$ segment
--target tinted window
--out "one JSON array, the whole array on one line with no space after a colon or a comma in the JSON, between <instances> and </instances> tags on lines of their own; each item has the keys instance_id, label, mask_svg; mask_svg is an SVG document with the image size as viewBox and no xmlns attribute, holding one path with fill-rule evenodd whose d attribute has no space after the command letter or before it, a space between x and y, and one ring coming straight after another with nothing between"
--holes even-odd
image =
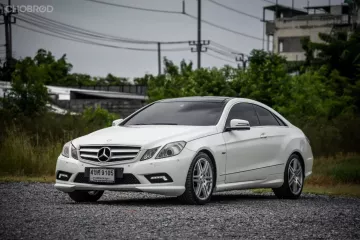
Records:
<instances>
[{"instance_id":1,"label":"tinted window","mask_svg":"<svg viewBox=\"0 0 360 240\"><path fill-rule=\"evenodd\" d=\"M280 118L275 115L274 116L278 122L281 126L287 126Z\"/></svg>"},{"instance_id":2,"label":"tinted window","mask_svg":"<svg viewBox=\"0 0 360 240\"><path fill-rule=\"evenodd\" d=\"M279 126L279 124L271 112L267 110L266 109L256 105L254 105L254 107L258 115L260 121L260 125L263 126Z\"/></svg>"},{"instance_id":3,"label":"tinted window","mask_svg":"<svg viewBox=\"0 0 360 240\"><path fill-rule=\"evenodd\" d=\"M230 126L230 121L233 119L240 119L249 121L251 127L252 126L259 126L259 121L255 111L252 105L251 104L243 103L239 103L241 104L237 104L230 110L229 117L228 115L226 126Z\"/></svg>"},{"instance_id":4,"label":"tinted window","mask_svg":"<svg viewBox=\"0 0 360 240\"><path fill-rule=\"evenodd\" d=\"M137 114L127 121L124 125L167 125L165 124L174 125L182 125L205 126L216 125L221 115L223 110L224 104L223 102L195 102L186 101L182 102L159 102L152 105L146 108Z\"/></svg>"}]
</instances>

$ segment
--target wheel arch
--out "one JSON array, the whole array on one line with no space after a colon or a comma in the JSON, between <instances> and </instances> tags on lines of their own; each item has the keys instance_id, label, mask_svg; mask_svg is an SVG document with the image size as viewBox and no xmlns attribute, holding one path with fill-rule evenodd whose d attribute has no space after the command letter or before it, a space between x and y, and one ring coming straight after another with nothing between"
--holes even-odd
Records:
<instances>
[{"instance_id":1,"label":"wheel arch","mask_svg":"<svg viewBox=\"0 0 360 240\"><path fill-rule=\"evenodd\" d=\"M200 153L204 153L208 155L212 162L214 166L214 170L215 172L214 176L215 180L214 178L214 183L213 187L215 188L216 187L217 175L217 167L216 163L215 158L211 151L207 149L201 149L201 151L200 149L196 155Z\"/></svg>"},{"instance_id":2,"label":"wheel arch","mask_svg":"<svg viewBox=\"0 0 360 240\"><path fill-rule=\"evenodd\" d=\"M292 152L289 157L292 155L296 155L299 157L302 167L304 176L305 174L305 164L304 159L300 152L300 151L295 150L295 151Z\"/></svg>"}]
</instances>

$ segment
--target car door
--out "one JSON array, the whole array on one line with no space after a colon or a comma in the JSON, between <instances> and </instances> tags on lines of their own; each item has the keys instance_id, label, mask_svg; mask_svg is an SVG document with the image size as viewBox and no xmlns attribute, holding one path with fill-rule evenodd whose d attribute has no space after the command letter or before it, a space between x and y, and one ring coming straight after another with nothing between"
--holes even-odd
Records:
<instances>
[{"instance_id":1,"label":"car door","mask_svg":"<svg viewBox=\"0 0 360 240\"><path fill-rule=\"evenodd\" d=\"M266 153L266 158L264 161L264 174L269 175L283 172L283 164L285 163L284 159L281 159L281 153L284 146L284 142L287 134L288 129L286 125L270 111L258 105L254 104L254 108L259 119L260 124L258 128L262 129L262 136L264 141L262 143L262 148Z\"/></svg>"},{"instance_id":2,"label":"car door","mask_svg":"<svg viewBox=\"0 0 360 240\"><path fill-rule=\"evenodd\" d=\"M259 125L259 120L252 104L246 103L238 103L232 107L227 118L226 126L230 126L230 121L233 119L240 119L249 121L250 125L250 130L226 131L223 132L223 136L226 146L226 177L225 182L228 183L256 180L264 179L267 176L263 176L253 173L257 169L263 167L263 163L267 158L267 153L263 150L263 146L266 140L260 136L263 132L263 129L258 127Z\"/></svg>"}]
</instances>

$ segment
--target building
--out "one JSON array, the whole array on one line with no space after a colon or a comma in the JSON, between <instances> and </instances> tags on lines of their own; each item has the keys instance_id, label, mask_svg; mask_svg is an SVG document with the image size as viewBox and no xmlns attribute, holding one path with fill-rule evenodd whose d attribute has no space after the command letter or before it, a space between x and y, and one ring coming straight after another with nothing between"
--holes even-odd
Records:
<instances>
[{"instance_id":1,"label":"building","mask_svg":"<svg viewBox=\"0 0 360 240\"><path fill-rule=\"evenodd\" d=\"M308 6L303 10L277 4L274 5L263 7L263 19L265 26L265 36L264 41L266 44L266 49L283 56L289 61L303 61L306 57L301 42L301 38L308 38L313 42L320 42L319 33L327 33L329 34L335 31L351 31L353 22L359 21L358 17L351 17L349 5L345 4L340 5ZM273 20L266 20L265 17L267 12L273 12Z\"/></svg>"},{"instance_id":2,"label":"building","mask_svg":"<svg viewBox=\"0 0 360 240\"><path fill-rule=\"evenodd\" d=\"M76 114L80 113L90 106L94 108L99 107L104 108L110 112L119 114L123 119L147 104L148 98L146 94L147 90L145 86L127 85L125 86L93 86L73 87L51 86L46 86L51 100L48 104L50 111L61 114L65 114L69 112L72 114ZM11 89L11 83L0 81L0 98L6 97L6 93Z\"/></svg>"}]
</instances>

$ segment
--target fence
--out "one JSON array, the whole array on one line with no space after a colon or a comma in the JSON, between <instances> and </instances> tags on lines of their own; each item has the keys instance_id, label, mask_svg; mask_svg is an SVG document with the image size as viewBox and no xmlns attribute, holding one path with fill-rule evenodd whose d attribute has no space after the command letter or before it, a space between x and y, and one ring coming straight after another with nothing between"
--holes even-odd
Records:
<instances>
[{"instance_id":1,"label":"fence","mask_svg":"<svg viewBox=\"0 0 360 240\"><path fill-rule=\"evenodd\" d=\"M74 88L78 89L91 90L105 91L118 92L134 94L146 96L147 94L147 86L141 85L121 85L115 86L99 85L96 85L92 86L60 86L63 87Z\"/></svg>"}]
</instances>

